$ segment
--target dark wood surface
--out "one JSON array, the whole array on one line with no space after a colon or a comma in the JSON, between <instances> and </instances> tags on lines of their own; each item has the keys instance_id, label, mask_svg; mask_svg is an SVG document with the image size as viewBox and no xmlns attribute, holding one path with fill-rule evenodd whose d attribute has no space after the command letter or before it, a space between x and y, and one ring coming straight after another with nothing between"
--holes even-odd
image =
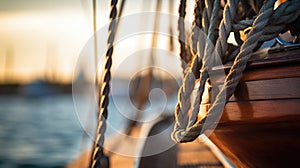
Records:
<instances>
[{"instance_id":1,"label":"dark wood surface","mask_svg":"<svg viewBox=\"0 0 300 168\"><path fill-rule=\"evenodd\" d=\"M295 51L284 52L268 55L256 56L250 61L242 79L235 92L226 105L219 123L215 130L209 138L214 142L237 167L300 167L300 73L300 50L293 50ZM224 76L218 74L215 83L222 84ZM222 66L214 69L216 74L222 70ZM209 105L203 104L201 109L207 110ZM227 72L230 64L223 67Z\"/></svg>"}]
</instances>

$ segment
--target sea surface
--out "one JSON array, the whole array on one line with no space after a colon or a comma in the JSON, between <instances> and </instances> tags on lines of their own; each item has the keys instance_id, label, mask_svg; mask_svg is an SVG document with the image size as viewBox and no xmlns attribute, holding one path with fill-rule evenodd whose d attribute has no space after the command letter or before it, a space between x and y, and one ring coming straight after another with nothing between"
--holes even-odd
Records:
<instances>
[{"instance_id":1,"label":"sea surface","mask_svg":"<svg viewBox=\"0 0 300 168\"><path fill-rule=\"evenodd\" d=\"M43 168L62 167L78 156L90 147L93 137L87 136L86 133L93 134L96 121L90 118L96 118L93 114L87 113L90 102L84 98L76 97L77 104L74 105L72 94L65 94L63 95L55 95L40 97L27 97L16 95L0 95L0 168L17 168L22 167ZM126 119L135 109L128 106L128 100L121 96L115 96L109 107L110 112L108 121L114 130L124 130L126 126ZM164 112L168 107L171 111L177 101L173 98L171 102L161 106L159 105L152 106L152 110L159 111L164 107ZM152 112L151 115L146 117L150 120L160 115ZM107 136L114 133L108 128ZM155 104L165 102L158 100Z\"/></svg>"},{"instance_id":2,"label":"sea surface","mask_svg":"<svg viewBox=\"0 0 300 168\"><path fill-rule=\"evenodd\" d=\"M22 96L12 95L0 96L0 168L9 167L61 167L78 155L80 148L80 142L83 135L83 131L78 121L73 103L72 96L70 95L57 95L46 97L40 97L30 98Z\"/></svg>"}]
</instances>

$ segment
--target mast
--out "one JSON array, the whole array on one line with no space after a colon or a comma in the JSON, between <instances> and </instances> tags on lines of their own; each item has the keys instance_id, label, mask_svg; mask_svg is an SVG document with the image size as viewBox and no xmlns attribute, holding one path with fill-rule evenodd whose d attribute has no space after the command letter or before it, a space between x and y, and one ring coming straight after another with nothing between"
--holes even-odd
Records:
<instances>
[{"instance_id":1,"label":"mast","mask_svg":"<svg viewBox=\"0 0 300 168\"><path fill-rule=\"evenodd\" d=\"M94 44L94 56L95 66L94 64L95 70L95 85L97 89L98 83L98 72L97 74L98 70L98 48L97 33L96 34L97 30L97 7L96 0L93 0L93 30L94 36L93 34Z\"/></svg>"}]
</instances>

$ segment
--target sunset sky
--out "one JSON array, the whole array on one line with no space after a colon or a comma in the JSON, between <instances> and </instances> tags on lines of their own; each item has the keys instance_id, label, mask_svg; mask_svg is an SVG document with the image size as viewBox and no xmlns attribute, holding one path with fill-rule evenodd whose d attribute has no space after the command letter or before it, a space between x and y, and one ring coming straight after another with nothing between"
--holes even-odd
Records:
<instances>
[{"instance_id":1,"label":"sunset sky","mask_svg":"<svg viewBox=\"0 0 300 168\"><path fill-rule=\"evenodd\" d=\"M39 79L43 79L49 73L61 82L71 82L77 59L87 42L93 36L92 21L92 0L54 0L50 1L42 0L0 0L0 84L9 80L24 83ZM116 48L114 57L115 65L119 65L126 57L123 52L133 47L136 53L143 37L143 45L148 45L148 49L151 44L151 35L146 36L133 39L127 38L132 42L120 42L120 46ZM140 0L128 0L125 5L124 12L124 16L145 11L155 11L155 1L144 1L149 4L143 5ZM109 8L109 1L105 0L99 0L97 7L98 11L97 15L98 29L108 24ZM161 59L162 62L167 62L172 65L175 74L181 70L177 56L177 61L170 61ZM167 38L162 37L159 41L158 46L165 50L167 46ZM188 5L188 18L192 20L193 2ZM162 10L164 13L168 13L168 1L164 0ZM174 4L174 11L177 16L178 0ZM122 71L122 73L116 73L117 75L126 76L126 72ZM120 29L126 28L125 24L120 24ZM174 26L174 31L177 31L176 20ZM134 66L130 66L129 70L134 71ZM131 65L138 66L138 62Z\"/></svg>"}]
</instances>

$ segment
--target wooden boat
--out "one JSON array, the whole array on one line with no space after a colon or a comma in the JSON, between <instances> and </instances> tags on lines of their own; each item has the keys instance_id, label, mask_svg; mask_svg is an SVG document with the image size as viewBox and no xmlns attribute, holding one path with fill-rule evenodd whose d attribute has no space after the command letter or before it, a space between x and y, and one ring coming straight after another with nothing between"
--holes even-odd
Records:
<instances>
[{"instance_id":1,"label":"wooden boat","mask_svg":"<svg viewBox=\"0 0 300 168\"><path fill-rule=\"evenodd\" d=\"M300 92L299 86L300 82L300 64L299 49L290 46L271 49L264 53L254 54L250 60L242 78L233 95L229 100L225 107L219 123L209 138L229 159L236 167L275 167L300 166L297 161L300 156L298 152L300 149L300 134L298 130L300 126L299 122ZM138 160L134 166L139 167L197 167L202 165L180 165L177 161L184 152L180 148L181 144L177 144L172 148L156 155L148 156L143 155L143 152L153 148L158 144L145 140L139 148L137 158L132 158L126 161L126 166L133 166L134 160ZM183 66L185 77L183 80L190 79L185 73L196 74L207 67L206 65L202 67L196 67L197 61L192 61L188 55L194 55L194 58L200 56L194 53L182 54L190 50L184 43L179 40L181 50L180 56L184 63L191 63L188 67L190 71L186 71L185 66ZM244 16L247 21L251 21L247 18L261 18L253 21L247 28L235 30L236 33L242 30L247 34L247 29L253 27L258 31L257 25L266 25L261 15L270 13L263 10L272 10L275 7L266 2L264 9L260 4L252 10L260 16L254 15ZM146 135L149 137L164 129L174 121L163 120L153 124L151 128L144 130L132 123L133 131L127 131ZM217 85L223 85L225 76L221 76L219 71L227 72L232 65L228 62L225 66L213 68L213 72L208 76L217 80ZM96 167L101 166L101 158L105 157L104 153L101 153L102 149L98 150L92 150L94 156L90 158L93 163L90 167ZM229 50L240 51L236 48L240 48L241 51L249 50L249 48L243 48L247 43L239 37L235 40L241 44L225 51L230 56L233 52ZM141 107L146 103L141 100L146 98L142 91L146 91L150 89L146 87L136 90L142 90L137 95ZM218 5L215 5L213 10L215 17L211 17L211 24L217 24ZM179 16L185 16L185 1L181 1L179 11ZM200 159L198 153L182 157L186 162L195 158ZM202 101L201 109L204 113L208 110L210 106L209 102ZM117 15L116 11L117 1L112 1L112 8L110 17ZM179 39L185 34L183 26L179 18ZM202 9L196 9L195 10L195 25L202 16L198 15ZM225 16L232 6L229 2L224 9L224 20L229 19ZM100 94L102 94L103 100L108 100L109 95L107 91L102 89ZM103 136L98 137L99 142L95 142L94 147L101 148ZM214 29L207 25L204 28L213 30L207 32L208 37L214 36ZM111 156L112 163L125 163L116 157ZM102 83L109 83L110 73L107 73L109 77L104 77ZM193 95L189 93L185 96L179 96L179 98L188 99ZM220 32L225 30L221 27L234 27L230 25L220 25ZM108 49L107 57L111 58L113 50ZM109 42L109 46L114 43L110 40L115 36L110 33ZM257 47L250 50L255 50L260 46L253 42L251 45ZM110 72L110 66L106 66L104 72ZM192 146L193 150L198 152L199 146ZM201 8L201 1L196 1L197 6ZM114 26L110 26L110 31L115 33ZM98 121L99 128L103 127L102 121ZM211 53L204 53L203 60L209 55ZM216 162L216 167L226 166ZM106 59L107 65L111 65L110 59ZM185 114L180 115L188 114L190 109L184 109ZM99 101L100 107L105 107L101 104L106 101ZM258 6L262 7L262 11L258 13ZM221 35L228 34L233 31L220 33ZM104 132L97 132L97 135L104 135ZM167 141L171 142L169 131ZM149 77L145 83L149 82L153 79ZM161 7L158 3L156 12ZM107 111L107 107L104 108L100 111ZM208 4L206 11L212 6ZM250 4L246 4L246 8L250 8ZM207 90L210 91L209 85L207 85ZM276 36L283 31L278 31ZM252 35L250 30L248 37ZM194 87L194 81L190 83ZM119 167L113 164L111 167ZM222 39L229 38L223 36ZM236 59L240 59L239 54ZM125 147L130 146L125 143ZM217 41L222 38L218 37ZM158 143L162 144L162 140Z\"/></svg>"},{"instance_id":2,"label":"wooden boat","mask_svg":"<svg viewBox=\"0 0 300 168\"><path fill-rule=\"evenodd\" d=\"M234 94L226 105L218 125L209 138L213 141L230 160L238 167L274 167L299 166L300 150L300 87L300 49L289 51L282 51L274 53L266 53L257 55L253 55L241 80ZM224 70L227 72L232 64L228 63L223 67L217 67L213 69L213 73ZM204 103L201 105L203 111L208 110L209 104ZM220 84L224 77L217 75Z\"/></svg>"}]
</instances>

